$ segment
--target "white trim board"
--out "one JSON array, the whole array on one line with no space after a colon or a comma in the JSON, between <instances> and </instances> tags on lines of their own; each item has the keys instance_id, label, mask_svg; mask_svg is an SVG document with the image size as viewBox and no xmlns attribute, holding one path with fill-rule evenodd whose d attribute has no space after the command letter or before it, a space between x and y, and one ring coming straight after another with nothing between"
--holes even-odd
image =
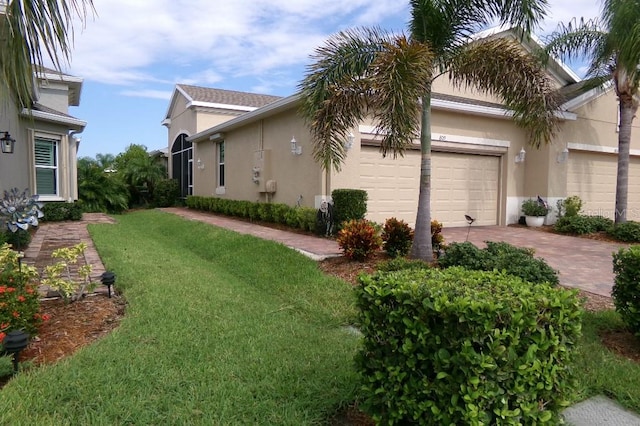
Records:
<instances>
[{"instance_id":1,"label":"white trim board","mask_svg":"<svg viewBox=\"0 0 640 426\"><path fill-rule=\"evenodd\" d=\"M511 143L510 141L504 140L456 135L432 132L432 141L437 141L455 143L459 143L471 145L487 146L509 148ZM375 126L365 125L361 125L357 128L361 134L372 136L375 136L379 134Z\"/></svg>"}]
</instances>

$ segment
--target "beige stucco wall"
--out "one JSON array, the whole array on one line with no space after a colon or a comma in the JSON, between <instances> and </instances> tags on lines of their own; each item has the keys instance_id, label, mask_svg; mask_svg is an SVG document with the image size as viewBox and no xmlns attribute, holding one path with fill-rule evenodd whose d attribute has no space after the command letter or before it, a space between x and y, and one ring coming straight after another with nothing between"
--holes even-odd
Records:
<instances>
[{"instance_id":1,"label":"beige stucco wall","mask_svg":"<svg viewBox=\"0 0 640 426\"><path fill-rule=\"evenodd\" d=\"M313 159L309 133L302 122L296 115L296 110L292 109L269 118L269 120L255 122L236 130L224 133L225 151L225 184L224 193L216 193L215 186L217 179L216 173L218 168L216 143L209 141L195 143L194 158L200 157L205 166L203 170L196 170L194 178L194 195L213 196L241 200L282 203L295 206L300 197L300 206L314 207L315 195L322 195L323 173ZM292 155L290 143L293 136L302 148L302 155ZM273 194L261 191L268 179L276 182L276 190ZM256 158L256 152L266 150L265 164L260 164ZM252 181L254 167L260 167L259 184Z\"/></svg>"}]
</instances>

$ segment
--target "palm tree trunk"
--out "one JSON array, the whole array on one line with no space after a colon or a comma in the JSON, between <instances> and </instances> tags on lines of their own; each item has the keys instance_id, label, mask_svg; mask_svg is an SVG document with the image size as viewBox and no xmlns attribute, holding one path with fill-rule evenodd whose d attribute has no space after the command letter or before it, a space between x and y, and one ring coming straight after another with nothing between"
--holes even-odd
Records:
<instances>
[{"instance_id":1,"label":"palm tree trunk","mask_svg":"<svg viewBox=\"0 0 640 426\"><path fill-rule=\"evenodd\" d=\"M431 214L430 209L431 187L431 118L430 114L431 94L430 92L422 96L421 127L420 134L421 156L421 163L419 189L419 196L414 239L410 257L424 260L429 262L433 261L433 254L431 232Z\"/></svg>"},{"instance_id":2,"label":"palm tree trunk","mask_svg":"<svg viewBox=\"0 0 640 426\"><path fill-rule=\"evenodd\" d=\"M620 119L618 141L618 162L616 192L615 211L615 223L622 223L627 221L628 182L629 176L629 168L630 148L632 121L638 107L634 104L632 99L626 101L624 97L621 97L619 106L620 112Z\"/></svg>"}]
</instances>

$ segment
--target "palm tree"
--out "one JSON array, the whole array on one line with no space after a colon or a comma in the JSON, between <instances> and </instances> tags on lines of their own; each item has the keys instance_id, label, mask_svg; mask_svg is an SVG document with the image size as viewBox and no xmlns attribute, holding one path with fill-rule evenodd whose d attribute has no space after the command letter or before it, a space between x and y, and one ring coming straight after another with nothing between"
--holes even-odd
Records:
<instances>
[{"instance_id":1,"label":"palm tree","mask_svg":"<svg viewBox=\"0 0 640 426\"><path fill-rule=\"evenodd\" d=\"M43 49L57 70L61 70L61 60L69 61L72 47L69 41L73 35L72 19L77 16L84 22L88 12L94 12L93 0L12 0L4 1L0 0L0 66L1 90L8 90L18 106L30 108L34 90L33 83L34 71L44 65Z\"/></svg>"},{"instance_id":2,"label":"palm tree","mask_svg":"<svg viewBox=\"0 0 640 426\"><path fill-rule=\"evenodd\" d=\"M529 131L530 141L535 147L550 140L555 129L554 111L557 105L554 89L538 62L523 51L518 43L501 38L472 40L472 34L495 20L520 28L521 36L526 37L545 13L546 0L515 0L507 3L500 0L411 0L412 18L409 26L410 36L392 35L378 29L361 29L342 32L330 38L325 45L317 49L306 76L299 86L302 99L301 113L307 120L314 142L314 156L326 170L333 168L338 172L346 154L342 142L353 127L368 115L374 119L379 130L382 154L402 155L416 135L420 135L421 152L420 189L412 257L429 260L433 258L430 228L431 156L431 87L436 78L447 72L453 84L459 87L470 86L499 97L512 112L515 122Z\"/></svg>"},{"instance_id":3,"label":"palm tree","mask_svg":"<svg viewBox=\"0 0 640 426\"><path fill-rule=\"evenodd\" d=\"M615 208L615 223L626 222L628 188L629 159L632 123L639 106L640 64L640 3L636 0L604 0L600 19L573 21L566 25L561 24L558 30L551 35L545 49L547 53L570 59L580 57L587 58L589 65L587 75L590 88L612 83L618 98L619 116L618 151L618 163Z\"/></svg>"}]
</instances>

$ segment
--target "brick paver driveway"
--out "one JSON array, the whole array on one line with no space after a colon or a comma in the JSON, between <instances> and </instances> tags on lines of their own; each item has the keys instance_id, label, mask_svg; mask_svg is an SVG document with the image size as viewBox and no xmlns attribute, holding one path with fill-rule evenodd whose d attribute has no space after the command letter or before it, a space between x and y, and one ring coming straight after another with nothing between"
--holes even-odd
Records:
<instances>
[{"instance_id":1,"label":"brick paver driveway","mask_svg":"<svg viewBox=\"0 0 640 426\"><path fill-rule=\"evenodd\" d=\"M484 247L484 241L504 241L520 247L529 247L535 249L535 256L544 258L549 265L560 272L559 278L562 285L579 289L601 295L610 296L614 280L612 268L612 253L629 245L605 242L583 238L559 235L530 229L522 227L476 227L472 226L470 230L466 227L454 228L444 228L443 233L446 243L465 241L469 231L469 241L480 247Z\"/></svg>"}]
</instances>

